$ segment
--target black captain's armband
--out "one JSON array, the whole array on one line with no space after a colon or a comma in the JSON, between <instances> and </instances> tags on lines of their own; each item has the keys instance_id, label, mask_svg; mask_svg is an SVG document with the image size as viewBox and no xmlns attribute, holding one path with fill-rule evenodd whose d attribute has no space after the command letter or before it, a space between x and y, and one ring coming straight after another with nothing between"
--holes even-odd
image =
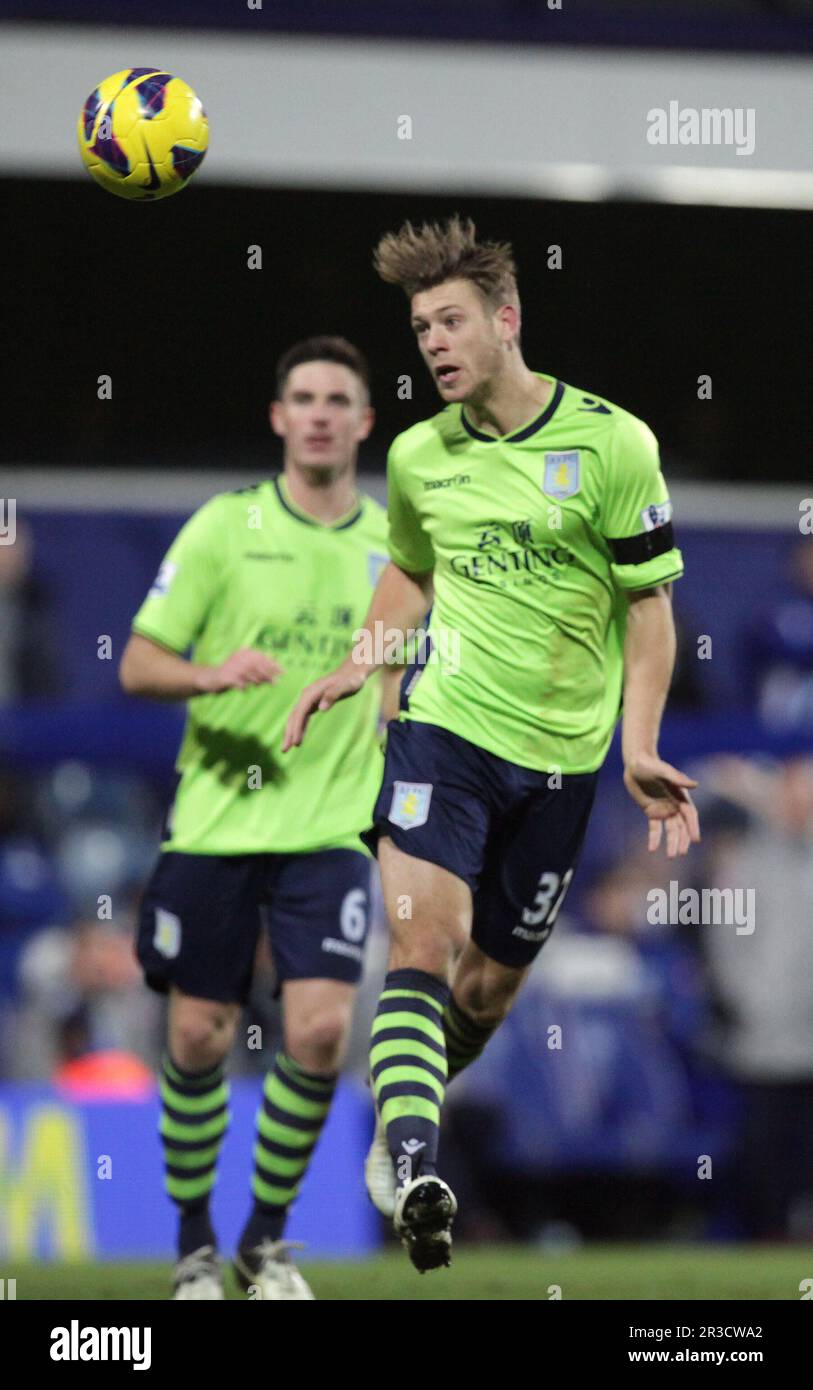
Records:
<instances>
[{"instance_id":1,"label":"black captain's armband","mask_svg":"<svg viewBox=\"0 0 813 1390\"><path fill-rule=\"evenodd\" d=\"M631 537L619 539L606 538L615 563L621 565L636 565L644 563L671 550L674 546L673 527L671 521L660 526Z\"/></svg>"}]
</instances>

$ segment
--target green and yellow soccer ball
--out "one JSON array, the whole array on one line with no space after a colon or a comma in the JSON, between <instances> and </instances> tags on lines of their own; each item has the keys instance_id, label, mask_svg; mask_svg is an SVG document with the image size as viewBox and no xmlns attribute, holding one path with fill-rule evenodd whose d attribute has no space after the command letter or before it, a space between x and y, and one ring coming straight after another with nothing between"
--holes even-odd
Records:
<instances>
[{"instance_id":1,"label":"green and yellow soccer ball","mask_svg":"<svg viewBox=\"0 0 813 1390\"><path fill-rule=\"evenodd\" d=\"M182 189L200 165L208 148L208 121L198 96L185 82L158 68L129 68L106 78L88 97L78 118L77 131L81 158L89 173L103 188L125 199L148 201L166 197Z\"/></svg>"}]
</instances>

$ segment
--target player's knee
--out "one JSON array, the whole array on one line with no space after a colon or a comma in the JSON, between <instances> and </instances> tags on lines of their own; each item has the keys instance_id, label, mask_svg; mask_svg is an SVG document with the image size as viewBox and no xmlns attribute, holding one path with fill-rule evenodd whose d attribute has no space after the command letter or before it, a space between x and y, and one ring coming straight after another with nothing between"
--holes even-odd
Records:
<instances>
[{"instance_id":1,"label":"player's knee","mask_svg":"<svg viewBox=\"0 0 813 1390\"><path fill-rule=\"evenodd\" d=\"M209 1009L197 1010L186 1007L172 1022L170 1030L170 1049L172 1058L182 1069L194 1071L217 1065L227 1053L232 1043L234 1027L232 1018L226 1010Z\"/></svg>"},{"instance_id":2,"label":"player's knee","mask_svg":"<svg viewBox=\"0 0 813 1390\"><path fill-rule=\"evenodd\" d=\"M390 956L390 969L416 969L443 979L448 979L461 956L469 937L468 923L456 917L445 920L434 919L429 928L417 926L414 930L395 933Z\"/></svg>"},{"instance_id":3,"label":"player's knee","mask_svg":"<svg viewBox=\"0 0 813 1390\"><path fill-rule=\"evenodd\" d=\"M319 1073L328 1073L338 1070L344 1056L349 1035L351 1016L349 1010L341 1007L325 1007L289 1030L288 1049L294 1060L305 1069Z\"/></svg>"}]
</instances>

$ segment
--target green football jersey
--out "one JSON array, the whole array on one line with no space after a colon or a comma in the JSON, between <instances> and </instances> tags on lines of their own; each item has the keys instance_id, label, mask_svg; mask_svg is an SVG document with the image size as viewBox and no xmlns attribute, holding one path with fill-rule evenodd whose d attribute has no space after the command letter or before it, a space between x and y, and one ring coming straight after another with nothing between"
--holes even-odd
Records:
<instances>
[{"instance_id":1,"label":"green football jersey","mask_svg":"<svg viewBox=\"0 0 813 1390\"><path fill-rule=\"evenodd\" d=\"M509 761L535 770L574 773L596 770L604 760L620 710L627 592L676 579L682 572L682 558L672 541L671 506L659 464L657 441L648 427L627 411L540 373L554 388L547 408L527 425L500 439L476 430L457 403L395 437L388 459L389 546L392 560L408 572L434 571L435 599L430 622L431 654L410 684L408 717L440 726Z\"/></svg>"},{"instance_id":2,"label":"green football jersey","mask_svg":"<svg viewBox=\"0 0 813 1390\"><path fill-rule=\"evenodd\" d=\"M383 768L377 733L380 681L368 681L359 695L314 718L305 743L283 755L280 750L287 718L304 686L339 665L352 645L352 634L363 622L377 578L387 560L385 511L365 496L350 514L331 525L323 525L293 504L283 477L213 497L188 520L170 548L151 591L134 619L132 630L176 652L190 652L194 662L216 666L240 648L256 648L278 661L286 673L277 683L191 698L177 765L180 777L164 850L218 854L296 852L345 847L363 849L358 834L368 827Z\"/></svg>"}]
</instances>

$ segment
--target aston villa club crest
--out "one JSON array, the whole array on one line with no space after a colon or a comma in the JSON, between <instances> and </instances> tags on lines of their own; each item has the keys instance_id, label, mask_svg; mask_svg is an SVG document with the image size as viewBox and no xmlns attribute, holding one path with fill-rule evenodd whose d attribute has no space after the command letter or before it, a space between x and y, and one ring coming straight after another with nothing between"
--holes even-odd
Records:
<instances>
[{"instance_id":1,"label":"aston villa club crest","mask_svg":"<svg viewBox=\"0 0 813 1390\"><path fill-rule=\"evenodd\" d=\"M418 827L426 823L433 789L432 784L424 784L396 781L394 785L393 796L388 818L392 823L406 830Z\"/></svg>"},{"instance_id":2,"label":"aston villa club crest","mask_svg":"<svg viewBox=\"0 0 813 1390\"><path fill-rule=\"evenodd\" d=\"M545 452L544 457L544 474L542 490L545 494L559 500L565 500L578 492L580 487L580 450L559 452Z\"/></svg>"},{"instance_id":3,"label":"aston villa club crest","mask_svg":"<svg viewBox=\"0 0 813 1390\"><path fill-rule=\"evenodd\" d=\"M179 955L181 946L181 934L182 930L180 918L175 914L159 906L155 908L155 924L153 940L153 944L156 950L167 959L174 959Z\"/></svg>"}]
</instances>

